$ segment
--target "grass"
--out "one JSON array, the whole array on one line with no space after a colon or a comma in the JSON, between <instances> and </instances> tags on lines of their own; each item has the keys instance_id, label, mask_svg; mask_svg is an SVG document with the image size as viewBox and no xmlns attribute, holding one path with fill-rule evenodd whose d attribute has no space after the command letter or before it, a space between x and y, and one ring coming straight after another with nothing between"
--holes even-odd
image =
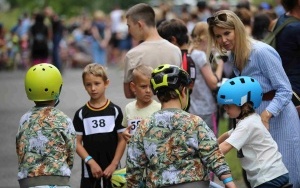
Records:
<instances>
[{"instance_id":1,"label":"grass","mask_svg":"<svg viewBox=\"0 0 300 188\"><path fill-rule=\"evenodd\" d=\"M232 174L235 180L241 180L243 179L242 174L242 170L241 166L240 161L237 157L237 151L234 149L233 149L225 155L226 160L229 165L232 172ZM219 126L219 135L223 134L224 132L228 131L228 119L224 118L225 119L220 119Z\"/></svg>"},{"instance_id":2,"label":"grass","mask_svg":"<svg viewBox=\"0 0 300 188\"><path fill-rule=\"evenodd\" d=\"M6 12L0 12L0 21L3 25L6 30L9 31L12 27L18 23L18 18L21 14L21 11L18 9L14 9Z\"/></svg>"}]
</instances>

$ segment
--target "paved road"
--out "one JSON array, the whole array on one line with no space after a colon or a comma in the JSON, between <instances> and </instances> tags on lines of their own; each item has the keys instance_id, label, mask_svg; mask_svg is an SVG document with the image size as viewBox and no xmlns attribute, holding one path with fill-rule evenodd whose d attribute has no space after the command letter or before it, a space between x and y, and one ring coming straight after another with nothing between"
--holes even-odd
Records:
<instances>
[{"instance_id":1,"label":"paved road","mask_svg":"<svg viewBox=\"0 0 300 188\"><path fill-rule=\"evenodd\" d=\"M23 79L25 75L25 71L3 72L0 72L0 188L18 188L17 175L17 158L15 150L15 137L17 130L20 117L30 108L35 104L27 99L24 89ZM85 103L89 98L83 87L81 77L81 69L66 69L63 75L64 81L61 96L61 101L58 107L73 119L75 111ZM110 86L106 93L107 97L111 99L114 103L118 105L123 109L127 103L131 101L124 97L122 84L123 78L123 71L116 67L108 69L108 74L110 81ZM72 188L79 188L81 170L79 157L76 155L74 168L72 169L71 184ZM124 160L123 158L122 164L124 164ZM245 186L239 186L240 188Z\"/></svg>"},{"instance_id":2,"label":"paved road","mask_svg":"<svg viewBox=\"0 0 300 188\"><path fill-rule=\"evenodd\" d=\"M24 89L23 79L25 75L25 71L3 72L2 70L0 73L0 139L0 188L17 188L18 184L16 176L17 172L17 158L15 150L15 137L20 117L30 108L35 104L27 99ZM63 75L64 81L61 96L61 101L58 107L73 119L75 111L85 103L89 98L83 87L81 77L81 69L66 69ZM110 86L106 93L107 97L111 99L114 103L118 105L123 109L126 104L130 101L124 97L122 84L123 78L123 72L118 68L108 68L108 74L110 81ZM79 187L80 177L81 172L80 165L80 159L76 154L75 165L72 171L71 182L72 187L77 188Z\"/></svg>"}]
</instances>

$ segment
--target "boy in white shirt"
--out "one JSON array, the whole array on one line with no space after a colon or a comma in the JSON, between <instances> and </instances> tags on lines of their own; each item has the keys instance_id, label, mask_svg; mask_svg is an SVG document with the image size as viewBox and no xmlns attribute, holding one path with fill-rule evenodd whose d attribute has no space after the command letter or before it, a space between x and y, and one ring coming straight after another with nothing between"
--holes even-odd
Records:
<instances>
[{"instance_id":1,"label":"boy in white shirt","mask_svg":"<svg viewBox=\"0 0 300 188\"><path fill-rule=\"evenodd\" d=\"M278 150L278 146L267 129L262 122L261 117L253 110L258 107L262 100L262 89L259 83L255 79L245 76L233 78L224 83L219 89L217 97L218 103L223 106L230 118L236 118L236 125L229 131L221 135L218 139L221 151L225 154L234 148L238 150L238 157L240 160L243 168L246 172L247 178L251 185L251 187L260 188L264 188L281 187L289 183L289 178L288 171L283 163L281 154Z\"/></svg>"},{"instance_id":2,"label":"boy in white shirt","mask_svg":"<svg viewBox=\"0 0 300 188\"><path fill-rule=\"evenodd\" d=\"M123 136L128 142L131 136L136 130L141 120L149 116L153 113L161 109L161 104L156 101L152 99L153 94L150 83L151 75L153 68L147 65L141 64L134 69L132 73L132 82L130 82L130 88L136 97L136 100L129 103L125 106L124 114L122 124L125 127L129 127L123 132Z\"/></svg>"}]
</instances>

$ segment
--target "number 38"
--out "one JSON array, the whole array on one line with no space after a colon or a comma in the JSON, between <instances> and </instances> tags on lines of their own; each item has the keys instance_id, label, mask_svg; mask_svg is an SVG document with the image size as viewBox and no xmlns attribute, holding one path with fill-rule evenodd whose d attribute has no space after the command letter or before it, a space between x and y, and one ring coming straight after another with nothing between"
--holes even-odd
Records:
<instances>
[{"instance_id":1,"label":"number 38","mask_svg":"<svg viewBox=\"0 0 300 188\"><path fill-rule=\"evenodd\" d=\"M101 127L105 127L105 120L103 119L98 120L100 121L94 120L92 121L94 124L93 128L97 128L98 126Z\"/></svg>"}]
</instances>

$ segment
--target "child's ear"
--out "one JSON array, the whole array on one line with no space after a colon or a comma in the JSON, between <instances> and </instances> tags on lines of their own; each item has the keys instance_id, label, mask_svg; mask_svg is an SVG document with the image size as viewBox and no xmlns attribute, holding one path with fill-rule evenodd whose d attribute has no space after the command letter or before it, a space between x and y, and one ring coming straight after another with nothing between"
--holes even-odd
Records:
<instances>
[{"instance_id":1,"label":"child's ear","mask_svg":"<svg viewBox=\"0 0 300 188\"><path fill-rule=\"evenodd\" d=\"M134 82L131 81L130 84L130 88L133 93L135 92L135 86Z\"/></svg>"},{"instance_id":2,"label":"child's ear","mask_svg":"<svg viewBox=\"0 0 300 188\"><path fill-rule=\"evenodd\" d=\"M171 37L171 41L170 41L172 44L177 45L178 44L177 41L176 37L172 36Z\"/></svg>"},{"instance_id":3,"label":"child's ear","mask_svg":"<svg viewBox=\"0 0 300 188\"><path fill-rule=\"evenodd\" d=\"M110 80L108 78L105 82L105 83L106 88L110 83Z\"/></svg>"},{"instance_id":4,"label":"child's ear","mask_svg":"<svg viewBox=\"0 0 300 188\"><path fill-rule=\"evenodd\" d=\"M181 92L181 96L183 96L183 97L187 95L188 90L187 87L183 87L182 91Z\"/></svg>"}]
</instances>

